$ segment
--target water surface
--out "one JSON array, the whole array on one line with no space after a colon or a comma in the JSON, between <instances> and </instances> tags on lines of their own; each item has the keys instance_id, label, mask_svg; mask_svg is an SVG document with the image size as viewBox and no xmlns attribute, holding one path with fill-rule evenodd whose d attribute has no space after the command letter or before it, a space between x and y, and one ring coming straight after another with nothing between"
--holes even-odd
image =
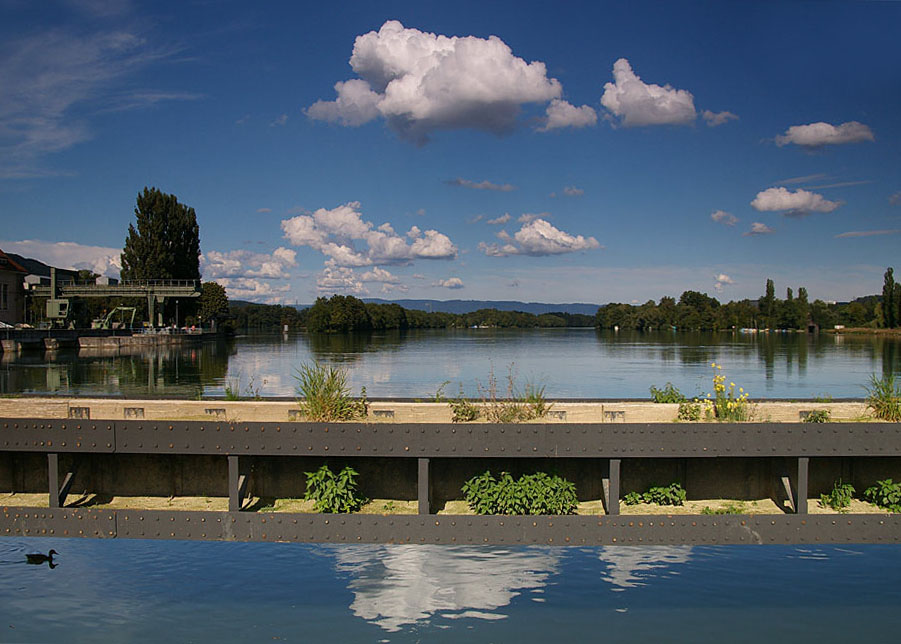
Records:
<instances>
[{"instance_id":1,"label":"water surface","mask_svg":"<svg viewBox=\"0 0 901 644\"><path fill-rule=\"evenodd\" d=\"M466 396L475 397L490 385L490 373L495 373L500 393L506 392L506 379L511 367L519 388L529 382L543 387L551 398L647 398L649 387L671 382L689 396L710 391L711 362L723 365L728 378L756 398L862 397L870 376L901 372L901 342L894 338L860 335L767 334L605 331L590 329L473 329L465 330L422 330L345 335L275 334L243 335L227 342L210 342L195 348L138 351L128 356L99 351L66 351L0 356L0 393L55 393L71 395L110 394L132 396L161 395L187 397L223 395L227 385L243 395L294 396L296 367L313 359L345 368L354 394L365 386L369 397L399 397L429 399L444 384L444 395L457 396L461 385Z\"/></svg>"}]
</instances>

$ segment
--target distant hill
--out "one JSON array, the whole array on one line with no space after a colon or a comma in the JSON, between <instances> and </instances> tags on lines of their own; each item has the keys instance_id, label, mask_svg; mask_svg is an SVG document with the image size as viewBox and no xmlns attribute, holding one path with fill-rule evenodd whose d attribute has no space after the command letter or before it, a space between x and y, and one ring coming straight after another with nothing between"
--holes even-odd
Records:
<instances>
[{"instance_id":1,"label":"distant hill","mask_svg":"<svg viewBox=\"0 0 901 644\"><path fill-rule=\"evenodd\" d=\"M468 313L482 309L494 309L504 311L519 311L538 315L554 312L563 312L573 314L595 315L599 305L587 303L570 303L558 304L512 301L449 300L445 301L435 300L400 299L388 300L376 298L363 298L364 302L383 304L395 303L406 309L411 309L435 312L442 312L458 314Z\"/></svg>"}]
</instances>

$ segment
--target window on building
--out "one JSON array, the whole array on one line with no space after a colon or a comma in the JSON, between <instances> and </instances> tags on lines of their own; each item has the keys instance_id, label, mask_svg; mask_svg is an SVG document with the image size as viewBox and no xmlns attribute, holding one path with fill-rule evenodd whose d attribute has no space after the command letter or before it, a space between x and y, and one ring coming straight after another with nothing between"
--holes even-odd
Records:
<instances>
[{"instance_id":1,"label":"window on building","mask_svg":"<svg viewBox=\"0 0 901 644\"><path fill-rule=\"evenodd\" d=\"M8 289L9 285L5 283L0 284L0 310L4 311L8 310Z\"/></svg>"}]
</instances>

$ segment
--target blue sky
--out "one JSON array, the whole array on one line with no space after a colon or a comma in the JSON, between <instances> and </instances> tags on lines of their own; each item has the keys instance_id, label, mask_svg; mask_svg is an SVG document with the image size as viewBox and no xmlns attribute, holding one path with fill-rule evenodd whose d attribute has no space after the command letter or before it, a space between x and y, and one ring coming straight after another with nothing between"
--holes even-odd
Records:
<instances>
[{"instance_id":1,"label":"blue sky","mask_svg":"<svg viewBox=\"0 0 901 644\"><path fill-rule=\"evenodd\" d=\"M64 266L89 267L114 276L137 193L146 185L170 192L197 211L205 277L225 284L232 298L301 304L334 292L386 298L493 299L557 302L645 301L695 288L725 300L760 296L769 277L778 288L806 286L812 299L839 300L880 291L884 267L895 264L901 233L901 67L897 39L901 2L575 2L333 3L328 7L296 2L32 2L0 1L0 248Z\"/></svg>"}]
</instances>

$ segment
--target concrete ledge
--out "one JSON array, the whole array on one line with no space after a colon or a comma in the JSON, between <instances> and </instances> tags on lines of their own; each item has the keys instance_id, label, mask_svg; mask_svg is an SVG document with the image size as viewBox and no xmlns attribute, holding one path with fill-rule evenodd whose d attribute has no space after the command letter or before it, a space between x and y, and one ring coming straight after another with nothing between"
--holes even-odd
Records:
<instances>
[{"instance_id":1,"label":"concrete ledge","mask_svg":"<svg viewBox=\"0 0 901 644\"><path fill-rule=\"evenodd\" d=\"M115 399L73 397L69 398L51 397L43 398L22 397L18 398L0 398L0 417L15 418L76 418L98 420L144 419L151 420L194 420L215 419L225 422L280 422L305 419L300 415L298 403L290 401L157 400ZM662 423L677 421L678 405L647 402L587 402L553 402L549 415L533 423ZM809 402L752 402L752 422L799 423L812 410L829 410L832 420L844 422L867 419L868 410L864 402L817 403ZM370 404L368 422L423 423L450 423L453 417L448 403L428 403L377 401Z\"/></svg>"}]
</instances>

